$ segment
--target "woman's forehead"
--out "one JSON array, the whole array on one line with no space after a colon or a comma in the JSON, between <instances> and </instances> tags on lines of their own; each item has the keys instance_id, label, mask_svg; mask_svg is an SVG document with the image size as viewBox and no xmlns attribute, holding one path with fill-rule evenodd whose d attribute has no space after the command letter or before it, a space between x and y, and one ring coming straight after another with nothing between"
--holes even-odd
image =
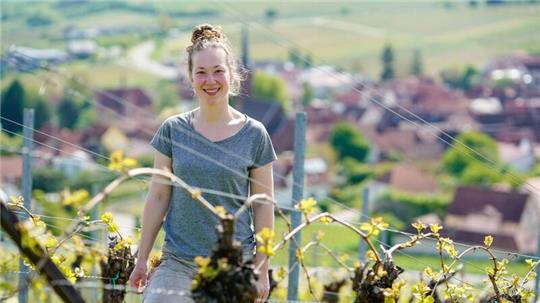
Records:
<instances>
[{"instance_id":1,"label":"woman's forehead","mask_svg":"<svg viewBox=\"0 0 540 303\"><path fill-rule=\"evenodd\" d=\"M222 66L226 66L226 52L220 48L215 48L213 47L211 48L204 49L197 52L193 55L193 64L194 68L213 68L220 65Z\"/></svg>"}]
</instances>

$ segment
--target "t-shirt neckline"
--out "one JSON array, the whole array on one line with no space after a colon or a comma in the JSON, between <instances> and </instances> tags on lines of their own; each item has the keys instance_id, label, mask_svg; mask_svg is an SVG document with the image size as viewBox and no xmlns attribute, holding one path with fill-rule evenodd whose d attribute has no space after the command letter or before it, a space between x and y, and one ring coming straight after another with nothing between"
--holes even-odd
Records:
<instances>
[{"instance_id":1,"label":"t-shirt neckline","mask_svg":"<svg viewBox=\"0 0 540 303\"><path fill-rule=\"evenodd\" d=\"M213 141L208 138L198 131L196 130L193 124L194 112L195 114L196 109L193 110L188 113L188 124L194 133L208 141L216 144L225 142L230 140L238 136L246 130L249 122L249 115L248 117L245 113L241 113L244 115L245 119L244 123L241 128L240 130L230 136L218 141Z\"/></svg>"}]
</instances>

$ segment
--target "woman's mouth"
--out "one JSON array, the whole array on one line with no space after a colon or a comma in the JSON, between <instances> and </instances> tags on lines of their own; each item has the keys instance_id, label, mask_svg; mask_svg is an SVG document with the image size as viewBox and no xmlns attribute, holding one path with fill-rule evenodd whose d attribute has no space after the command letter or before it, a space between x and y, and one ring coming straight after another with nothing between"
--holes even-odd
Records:
<instances>
[{"instance_id":1,"label":"woman's mouth","mask_svg":"<svg viewBox=\"0 0 540 303\"><path fill-rule=\"evenodd\" d=\"M217 94L219 92L220 88L215 88L211 89L203 89L204 92L211 96L213 96Z\"/></svg>"}]
</instances>

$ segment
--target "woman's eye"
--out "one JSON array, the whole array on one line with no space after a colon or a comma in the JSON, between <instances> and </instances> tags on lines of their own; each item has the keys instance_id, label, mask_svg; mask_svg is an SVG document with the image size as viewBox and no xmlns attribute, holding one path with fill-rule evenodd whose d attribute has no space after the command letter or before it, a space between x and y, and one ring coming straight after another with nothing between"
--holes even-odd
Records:
<instances>
[{"instance_id":1,"label":"woman's eye","mask_svg":"<svg viewBox=\"0 0 540 303\"><path fill-rule=\"evenodd\" d=\"M221 70L217 70L216 73L222 73L225 71Z\"/></svg>"},{"instance_id":2,"label":"woman's eye","mask_svg":"<svg viewBox=\"0 0 540 303\"><path fill-rule=\"evenodd\" d=\"M195 74L200 74L198 75L203 74L205 73L203 71L199 71Z\"/></svg>"}]
</instances>

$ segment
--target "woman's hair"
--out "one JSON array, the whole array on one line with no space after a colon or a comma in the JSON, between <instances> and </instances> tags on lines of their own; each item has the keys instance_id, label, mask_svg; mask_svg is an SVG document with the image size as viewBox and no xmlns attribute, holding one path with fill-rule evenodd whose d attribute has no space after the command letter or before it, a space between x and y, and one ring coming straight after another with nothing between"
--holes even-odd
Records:
<instances>
[{"instance_id":1,"label":"woman's hair","mask_svg":"<svg viewBox=\"0 0 540 303\"><path fill-rule=\"evenodd\" d=\"M221 27L214 27L209 24L202 24L193 28L191 40L192 44L186 48L188 56L188 72L191 78L193 67L193 55L198 51L210 48L222 48L226 54L226 62L231 76L230 95L239 95L241 83L244 79L244 75L243 70L235 59L230 45L227 39L223 33Z\"/></svg>"}]
</instances>

